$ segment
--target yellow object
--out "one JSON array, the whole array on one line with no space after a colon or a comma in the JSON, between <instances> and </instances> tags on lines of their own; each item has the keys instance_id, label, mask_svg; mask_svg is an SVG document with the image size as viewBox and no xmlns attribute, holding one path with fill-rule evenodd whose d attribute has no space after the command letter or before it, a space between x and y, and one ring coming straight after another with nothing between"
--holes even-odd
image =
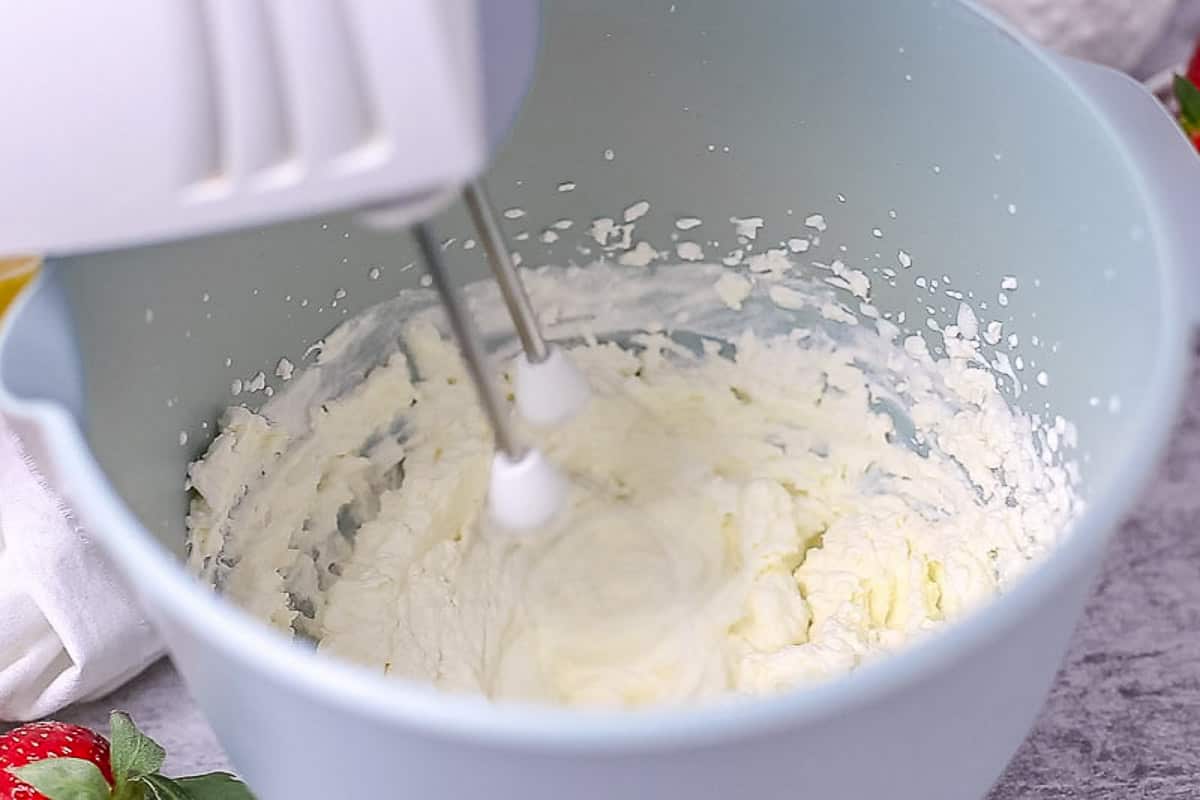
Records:
<instances>
[{"instance_id":1,"label":"yellow object","mask_svg":"<svg viewBox=\"0 0 1200 800\"><path fill-rule=\"evenodd\" d=\"M36 256L22 256L11 258L0 258L0 314L1 316L20 291L32 280L41 264L41 258Z\"/></svg>"}]
</instances>

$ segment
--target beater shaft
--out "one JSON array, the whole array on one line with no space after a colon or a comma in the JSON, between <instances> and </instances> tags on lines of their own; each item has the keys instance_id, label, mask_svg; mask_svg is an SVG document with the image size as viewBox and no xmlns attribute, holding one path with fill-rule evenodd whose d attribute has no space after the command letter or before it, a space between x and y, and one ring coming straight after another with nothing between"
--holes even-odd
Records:
<instances>
[{"instance_id":1,"label":"beater shaft","mask_svg":"<svg viewBox=\"0 0 1200 800\"><path fill-rule=\"evenodd\" d=\"M529 362L533 364L544 362L549 356L549 348L541 332L538 321L510 254L494 208L481 179L467 185L464 191L464 199L484 248L492 272L499 286L506 306Z\"/></svg>"},{"instance_id":2,"label":"beater shaft","mask_svg":"<svg viewBox=\"0 0 1200 800\"><path fill-rule=\"evenodd\" d=\"M414 235L424 260L426 268L434 283L460 349L469 374L477 390L481 404L494 432L497 449L512 461L519 461L525 454L526 450L517 439L503 400L489 370L486 350L457 289L451 284L441 258L441 250L426 224L414 226Z\"/></svg>"}]
</instances>

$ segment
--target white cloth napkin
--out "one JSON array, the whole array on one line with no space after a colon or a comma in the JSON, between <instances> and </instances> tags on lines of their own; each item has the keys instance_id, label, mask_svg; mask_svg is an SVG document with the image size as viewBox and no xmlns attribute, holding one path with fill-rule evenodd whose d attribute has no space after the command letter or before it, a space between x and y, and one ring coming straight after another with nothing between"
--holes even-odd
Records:
<instances>
[{"instance_id":1,"label":"white cloth napkin","mask_svg":"<svg viewBox=\"0 0 1200 800\"><path fill-rule=\"evenodd\" d=\"M100 549L75 524L53 491L47 486L21 450L18 440L0 417L0 720L21 721L45 716L73 702L102 696L139 673L163 652L155 634Z\"/></svg>"}]
</instances>

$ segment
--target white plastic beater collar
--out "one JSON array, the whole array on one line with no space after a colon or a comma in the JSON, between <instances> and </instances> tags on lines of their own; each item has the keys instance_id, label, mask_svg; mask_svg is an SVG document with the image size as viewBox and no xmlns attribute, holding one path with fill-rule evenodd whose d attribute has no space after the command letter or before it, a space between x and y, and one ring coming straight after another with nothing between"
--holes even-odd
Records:
<instances>
[{"instance_id":1,"label":"white plastic beater collar","mask_svg":"<svg viewBox=\"0 0 1200 800\"><path fill-rule=\"evenodd\" d=\"M537 528L549 522L566 503L569 485L563 473L537 450L530 450L514 461L502 452L496 452L491 470L488 501L488 511L493 521L503 528L513 532L522 532Z\"/></svg>"},{"instance_id":2,"label":"white plastic beater collar","mask_svg":"<svg viewBox=\"0 0 1200 800\"><path fill-rule=\"evenodd\" d=\"M524 353L517 358L515 378L515 401L517 410L521 417L533 425L545 427L555 425L570 419L582 410L590 398L590 388L587 380L571 358L558 346L550 345L546 359L535 363Z\"/></svg>"}]
</instances>

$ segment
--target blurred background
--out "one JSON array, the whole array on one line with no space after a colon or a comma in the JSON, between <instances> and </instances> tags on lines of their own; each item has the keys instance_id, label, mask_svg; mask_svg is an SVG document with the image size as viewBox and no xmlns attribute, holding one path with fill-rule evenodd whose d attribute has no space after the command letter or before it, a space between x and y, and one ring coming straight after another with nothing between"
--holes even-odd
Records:
<instances>
[{"instance_id":1,"label":"blurred background","mask_svg":"<svg viewBox=\"0 0 1200 800\"><path fill-rule=\"evenodd\" d=\"M1200 33L1200 0L983 0L983 5L988 6L1008 18L1039 42L1068 54L1109 65L1145 80L1186 62Z\"/></svg>"}]
</instances>

